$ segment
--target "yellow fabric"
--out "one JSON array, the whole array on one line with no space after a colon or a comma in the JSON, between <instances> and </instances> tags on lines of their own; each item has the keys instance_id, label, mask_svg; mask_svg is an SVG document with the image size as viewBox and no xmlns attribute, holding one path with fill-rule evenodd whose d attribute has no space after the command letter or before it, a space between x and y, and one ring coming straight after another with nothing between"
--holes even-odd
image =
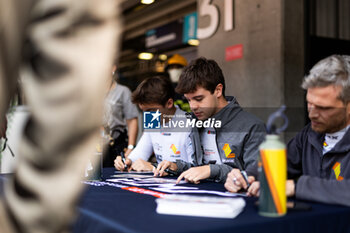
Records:
<instances>
[{"instance_id":1,"label":"yellow fabric","mask_svg":"<svg viewBox=\"0 0 350 233\"><path fill-rule=\"evenodd\" d=\"M168 64L168 65L177 64L185 66L187 66L187 60L182 56L178 54L173 55L170 59L169 57Z\"/></svg>"}]
</instances>

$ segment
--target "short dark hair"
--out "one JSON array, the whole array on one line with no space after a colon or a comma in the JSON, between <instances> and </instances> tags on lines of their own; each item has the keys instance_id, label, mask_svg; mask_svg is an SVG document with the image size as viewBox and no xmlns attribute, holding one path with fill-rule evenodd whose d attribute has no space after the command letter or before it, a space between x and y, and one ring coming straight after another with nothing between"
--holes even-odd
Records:
<instances>
[{"instance_id":1,"label":"short dark hair","mask_svg":"<svg viewBox=\"0 0 350 233\"><path fill-rule=\"evenodd\" d=\"M214 60L203 58L205 57L200 57L189 64L184 70L181 75L177 86L176 91L181 94L191 93L196 91L198 87L202 87L214 94L214 92L218 84L222 84L223 86L222 94L225 96L225 80L221 69L218 65Z\"/></svg>"},{"instance_id":2,"label":"short dark hair","mask_svg":"<svg viewBox=\"0 0 350 233\"><path fill-rule=\"evenodd\" d=\"M163 106L167 103L167 102L171 97L173 100L175 93L174 88L169 78L161 76L155 76L147 78L140 83L136 89L132 94L132 102L135 104L159 104Z\"/></svg>"}]
</instances>

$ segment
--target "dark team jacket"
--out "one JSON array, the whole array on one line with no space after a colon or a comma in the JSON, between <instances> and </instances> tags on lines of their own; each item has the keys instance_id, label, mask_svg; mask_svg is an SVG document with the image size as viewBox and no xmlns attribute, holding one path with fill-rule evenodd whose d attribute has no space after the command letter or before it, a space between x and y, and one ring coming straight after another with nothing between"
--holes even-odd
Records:
<instances>
[{"instance_id":1,"label":"dark team jacket","mask_svg":"<svg viewBox=\"0 0 350 233\"><path fill-rule=\"evenodd\" d=\"M256 162L259 155L259 145L265 140L266 131L264 123L258 118L242 109L234 97L225 97L230 103L217 113L211 117L222 122L221 128L214 128L215 131L217 148L222 164L209 164L210 168L210 178L218 182L225 182L227 175L233 168L237 168L236 159L241 159L244 168L249 175L257 176L257 166ZM204 157L200 139L200 129L196 128L192 129L191 135L192 143L194 144L195 152L192 164L179 160L176 161L179 173L190 168L191 167L204 165Z\"/></svg>"},{"instance_id":2,"label":"dark team jacket","mask_svg":"<svg viewBox=\"0 0 350 233\"><path fill-rule=\"evenodd\" d=\"M334 148L327 153L323 155L323 144L325 135L316 132L312 130L310 124L309 124L288 143L287 152L288 150L288 178L297 180L296 185L296 197L300 199L310 200L333 204L340 204L350 206L350 130L347 131L341 141L336 144Z\"/></svg>"}]
</instances>

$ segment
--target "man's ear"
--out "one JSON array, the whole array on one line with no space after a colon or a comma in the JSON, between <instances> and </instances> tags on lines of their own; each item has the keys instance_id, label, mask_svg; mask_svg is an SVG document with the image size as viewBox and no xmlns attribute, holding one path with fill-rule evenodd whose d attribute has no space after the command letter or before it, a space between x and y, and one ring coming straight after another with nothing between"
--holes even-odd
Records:
<instances>
[{"instance_id":1,"label":"man's ear","mask_svg":"<svg viewBox=\"0 0 350 233\"><path fill-rule=\"evenodd\" d=\"M223 86L220 82L216 87L214 92L217 98L219 98L224 95L222 93L223 89Z\"/></svg>"},{"instance_id":2,"label":"man's ear","mask_svg":"<svg viewBox=\"0 0 350 233\"><path fill-rule=\"evenodd\" d=\"M174 104L174 100L171 98L169 99L168 100L166 104L165 103L165 108L170 109L172 108Z\"/></svg>"}]
</instances>

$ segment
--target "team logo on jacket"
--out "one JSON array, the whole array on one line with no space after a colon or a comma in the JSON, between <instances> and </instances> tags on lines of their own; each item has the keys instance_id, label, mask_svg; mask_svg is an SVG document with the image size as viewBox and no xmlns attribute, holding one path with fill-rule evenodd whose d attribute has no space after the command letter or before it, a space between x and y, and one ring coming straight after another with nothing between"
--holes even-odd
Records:
<instances>
[{"instance_id":1,"label":"team logo on jacket","mask_svg":"<svg viewBox=\"0 0 350 233\"><path fill-rule=\"evenodd\" d=\"M158 109L156 112L144 112L143 116L144 120L144 129L160 129L161 127L161 114Z\"/></svg>"},{"instance_id":2,"label":"team logo on jacket","mask_svg":"<svg viewBox=\"0 0 350 233\"><path fill-rule=\"evenodd\" d=\"M174 144L173 143L170 147L170 150L171 148L175 155L176 153L176 155L180 154L180 150L179 152Z\"/></svg>"},{"instance_id":3,"label":"team logo on jacket","mask_svg":"<svg viewBox=\"0 0 350 233\"><path fill-rule=\"evenodd\" d=\"M216 134L216 132L212 130L208 130L208 132L206 133L211 134Z\"/></svg>"},{"instance_id":4,"label":"team logo on jacket","mask_svg":"<svg viewBox=\"0 0 350 233\"><path fill-rule=\"evenodd\" d=\"M227 158L235 158L235 153L231 153L232 151L229 145L229 144L226 143L226 145L225 143L222 149L224 151L226 159Z\"/></svg>"},{"instance_id":5,"label":"team logo on jacket","mask_svg":"<svg viewBox=\"0 0 350 233\"><path fill-rule=\"evenodd\" d=\"M161 135L166 136L171 136L171 133L163 132L162 131Z\"/></svg>"},{"instance_id":6,"label":"team logo on jacket","mask_svg":"<svg viewBox=\"0 0 350 233\"><path fill-rule=\"evenodd\" d=\"M326 141L324 141L323 146L324 147L328 147L328 143L327 145Z\"/></svg>"},{"instance_id":7,"label":"team logo on jacket","mask_svg":"<svg viewBox=\"0 0 350 233\"><path fill-rule=\"evenodd\" d=\"M337 180L340 181L344 179L342 178L344 177L340 176L341 170L341 164L338 162L336 162L333 166L333 168L332 168L335 174Z\"/></svg>"}]
</instances>

